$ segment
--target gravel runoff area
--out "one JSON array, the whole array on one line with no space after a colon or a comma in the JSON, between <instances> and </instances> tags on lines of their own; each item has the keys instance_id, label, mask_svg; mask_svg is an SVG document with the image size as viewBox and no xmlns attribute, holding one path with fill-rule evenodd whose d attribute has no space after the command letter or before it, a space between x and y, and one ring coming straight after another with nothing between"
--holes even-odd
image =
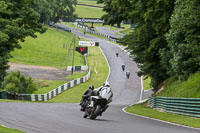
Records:
<instances>
[{"instance_id":1,"label":"gravel runoff area","mask_svg":"<svg viewBox=\"0 0 200 133\"><path fill-rule=\"evenodd\" d=\"M24 64L14 63L9 63L10 67L8 71L8 72L15 71L19 71L24 75L28 77L36 78L37 79L54 80L70 81L70 79L68 79L64 78L71 74L71 72L67 72L66 69L60 69L44 66L37 66Z\"/></svg>"}]
</instances>

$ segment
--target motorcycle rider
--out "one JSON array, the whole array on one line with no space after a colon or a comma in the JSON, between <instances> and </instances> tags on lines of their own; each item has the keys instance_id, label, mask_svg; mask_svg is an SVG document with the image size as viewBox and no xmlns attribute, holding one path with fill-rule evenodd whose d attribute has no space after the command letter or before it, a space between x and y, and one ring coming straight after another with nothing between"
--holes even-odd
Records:
<instances>
[{"instance_id":1,"label":"motorcycle rider","mask_svg":"<svg viewBox=\"0 0 200 133\"><path fill-rule=\"evenodd\" d=\"M108 87L110 87L110 85L108 81L104 82L104 83L102 87L100 87L100 89L98 90L98 94L103 88ZM113 93L109 101L110 102L112 102L112 99Z\"/></svg>"},{"instance_id":2,"label":"motorcycle rider","mask_svg":"<svg viewBox=\"0 0 200 133\"><path fill-rule=\"evenodd\" d=\"M105 82L104 82L103 86L99 88L101 89L98 90L98 95L102 95L100 94L102 89L109 87L110 89L110 85L108 81L107 81ZM108 99L108 103L112 102L112 100L113 94L111 90L111 94L112 93L110 98ZM103 109L100 115L110 106L108 105L106 105Z\"/></svg>"},{"instance_id":3,"label":"motorcycle rider","mask_svg":"<svg viewBox=\"0 0 200 133\"><path fill-rule=\"evenodd\" d=\"M88 90L83 94L82 99L80 103L81 107L81 111L85 111L85 109L89 101L90 96L95 96L96 94L96 92L94 90L94 86L92 85L90 85Z\"/></svg>"}]
</instances>

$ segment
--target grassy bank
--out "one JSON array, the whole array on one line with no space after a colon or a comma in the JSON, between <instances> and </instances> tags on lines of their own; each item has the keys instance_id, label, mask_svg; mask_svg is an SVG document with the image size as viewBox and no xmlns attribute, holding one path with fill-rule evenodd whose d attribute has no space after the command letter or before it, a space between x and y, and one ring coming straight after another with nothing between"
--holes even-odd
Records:
<instances>
[{"instance_id":1,"label":"grassy bank","mask_svg":"<svg viewBox=\"0 0 200 133\"><path fill-rule=\"evenodd\" d=\"M200 119L198 118L194 118L186 116L174 114L163 112L158 112L157 110L151 109L152 108L146 106L142 104L138 104L131 106L125 109L128 112L135 114L144 116L157 119L166 121L175 123L179 124L193 127L200 128Z\"/></svg>"},{"instance_id":2,"label":"grassy bank","mask_svg":"<svg viewBox=\"0 0 200 133\"><path fill-rule=\"evenodd\" d=\"M191 76L187 79L189 80L183 81L178 80L174 81L170 81L170 80L164 84L167 84L164 86L164 90L160 90L155 96L159 96L172 97L179 97L196 98L200 98L200 72L197 72L197 73L190 75Z\"/></svg>"},{"instance_id":3,"label":"grassy bank","mask_svg":"<svg viewBox=\"0 0 200 133\"><path fill-rule=\"evenodd\" d=\"M15 62L25 64L29 64L41 66L49 66L61 68L65 68L66 66L65 62L68 52L69 46L72 40L73 36L73 34L68 32L63 31L54 29L49 29L43 34L38 34L38 36L36 39L29 37L27 37L25 42L21 43L22 49L16 49L11 53L13 57L8 61L13 62ZM80 53L76 52L75 53L75 65L84 65L84 58ZM71 54L66 64L70 66L72 63L72 51L71 50ZM76 42L78 42L78 38L76 36ZM75 44L78 45L78 43Z\"/></svg>"},{"instance_id":4,"label":"grassy bank","mask_svg":"<svg viewBox=\"0 0 200 133\"><path fill-rule=\"evenodd\" d=\"M91 78L86 82L76 86L64 92L52 99L46 102L56 102L69 103L73 103L80 102L82 94L88 89L89 85L94 85L96 89L97 88L99 87L106 81L109 71L108 66L104 56L103 55L99 47L89 47L89 56L87 57L89 66L91 69Z\"/></svg>"}]
</instances>

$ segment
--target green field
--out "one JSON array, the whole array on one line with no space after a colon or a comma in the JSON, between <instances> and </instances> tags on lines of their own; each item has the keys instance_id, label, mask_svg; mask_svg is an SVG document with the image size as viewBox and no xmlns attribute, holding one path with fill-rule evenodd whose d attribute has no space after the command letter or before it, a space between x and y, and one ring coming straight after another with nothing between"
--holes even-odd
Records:
<instances>
[{"instance_id":1,"label":"green field","mask_svg":"<svg viewBox=\"0 0 200 133\"><path fill-rule=\"evenodd\" d=\"M57 102L66 103L75 103L80 102L81 98L83 93L88 89L89 85L94 85L95 88L97 88L101 86L106 81L109 71L108 65L99 47L89 47L89 56L87 57L89 66L91 69L91 78L86 82L76 86L62 93L48 101L46 102L54 102L59 103ZM95 71L96 69L96 73Z\"/></svg>"},{"instance_id":2,"label":"green field","mask_svg":"<svg viewBox=\"0 0 200 133\"><path fill-rule=\"evenodd\" d=\"M79 5L77 5L75 9L75 14L79 15L78 16L78 18L101 18L101 17L104 13L101 8L91 7Z\"/></svg>"},{"instance_id":3,"label":"green field","mask_svg":"<svg viewBox=\"0 0 200 133\"><path fill-rule=\"evenodd\" d=\"M8 61L12 62L15 62L25 64L29 64L41 66L48 66L60 68L65 68L66 66L65 62L68 52L69 46L72 40L73 36L71 33L60 30L53 29L49 29L43 34L38 34L38 36L36 39L29 37L27 37L24 43L20 43L22 47L22 49L15 49L15 51L11 53L13 57ZM75 65L84 65L84 58L80 53L76 52L75 53ZM70 66L72 65L72 54L73 50L72 49L69 60L67 61L67 65ZM78 43L78 39L76 36L76 46Z\"/></svg>"}]
</instances>

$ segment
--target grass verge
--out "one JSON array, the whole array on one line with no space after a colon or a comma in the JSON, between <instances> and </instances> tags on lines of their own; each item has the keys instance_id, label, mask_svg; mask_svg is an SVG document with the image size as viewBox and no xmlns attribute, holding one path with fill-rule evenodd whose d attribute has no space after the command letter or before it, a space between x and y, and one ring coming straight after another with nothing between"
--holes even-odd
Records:
<instances>
[{"instance_id":1,"label":"grass verge","mask_svg":"<svg viewBox=\"0 0 200 133\"><path fill-rule=\"evenodd\" d=\"M68 79L72 79L73 80L84 76L88 73L86 72L76 72L72 75L67 76L69 77L65 77Z\"/></svg>"},{"instance_id":2,"label":"grass verge","mask_svg":"<svg viewBox=\"0 0 200 133\"><path fill-rule=\"evenodd\" d=\"M0 127L0 133L26 133L15 129L14 129L1 126Z\"/></svg>"},{"instance_id":3,"label":"grass verge","mask_svg":"<svg viewBox=\"0 0 200 133\"><path fill-rule=\"evenodd\" d=\"M150 85L151 81L151 78L149 77L145 77L147 76L143 77L143 88L144 90L148 90L152 87Z\"/></svg>"},{"instance_id":4,"label":"grass verge","mask_svg":"<svg viewBox=\"0 0 200 133\"><path fill-rule=\"evenodd\" d=\"M186 116L180 115L169 113L164 112L160 112L156 110L151 108L144 105L144 103L142 104L138 104L128 107L125 109L127 112L135 114L144 116L157 119L166 121L182 125L190 126L191 127L200 128L200 119L198 118L194 118Z\"/></svg>"},{"instance_id":5,"label":"grass verge","mask_svg":"<svg viewBox=\"0 0 200 133\"><path fill-rule=\"evenodd\" d=\"M32 93L35 94L43 94L47 93L51 91L59 86L64 84L68 82L66 81L52 80L46 80L34 79L34 83L37 85L35 86L39 89L36 91Z\"/></svg>"},{"instance_id":6,"label":"grass verge","mask_svg":"<svg viewBox=\"0 0 200 133\"><path fill-rule=\"evenodd\" d=\"M33 93L34 94L43 94L47 93L51 91L59 86L60 86L68 82L68 81L52 80L46 80L34 79L34 83L35 83L38 89L38 90ZM70 75L66 77L66 79L70 79L73 80L84 76L88 73L86 72L76 72L72 75Z\"/></svg>"},{"instance_id":7,"label":"grass verge","mask_svg":"<svg viewBox=\"0 0 200 133\"><path fill-rule=\"evenodd\" d=\"M96 88L100 87L103 83L104 82L106 81L109 71L108 65L99 47L89 47L89 56L87 57L88 63L91 69L91 78L86 82L76 86L62 93L48 101L46 102L67 103L75 103L80 102L82 95L88 88L91 84L95 86L95 88Z\"/></svg>"}]
</instances>

